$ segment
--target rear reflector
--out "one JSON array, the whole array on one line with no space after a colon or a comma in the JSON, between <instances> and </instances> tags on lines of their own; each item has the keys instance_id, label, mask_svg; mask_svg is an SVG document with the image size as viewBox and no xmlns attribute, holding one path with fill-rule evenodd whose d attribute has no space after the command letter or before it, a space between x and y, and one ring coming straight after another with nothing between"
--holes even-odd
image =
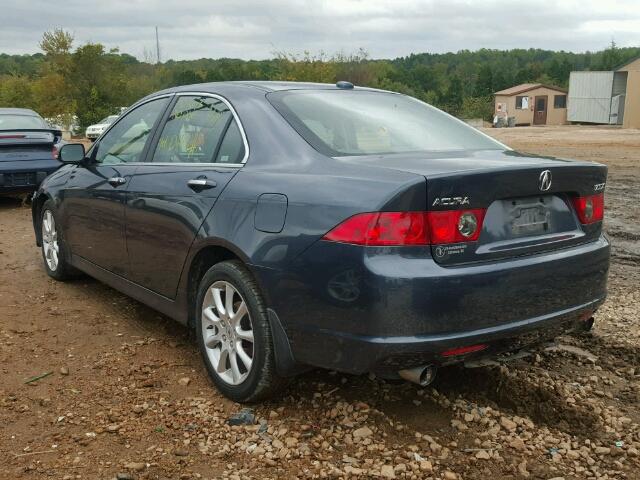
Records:
<instances>
[{"instance_id":1,"label":"rear reflector","mask_svg":"<svg viewBox=\"0 0 640 480\"><path fill-rule=\"evenodd\" d=\"M600 194L581 197L576 197L572 199L573 206L579 219L582 224L589 224L601 221L603 220L604 212L604 194Z\"/></svg>"},{"instance_id":2,"label":"rear reflector","mask_svg":"<svg viewBox=\"0 0 640 480\"><path fill-rule=\"evenodd\" d=\"M485 209L474 209L472 210L457 210L430 212L377 212L357 214L349 218L328 232L322 239L337 242L370 246L404 246L472 242L479 238L485 213Z\"/></svg>"},{"instance_id":3,"label":"rear reflector","mask_svg":"<svg viewBox=\"0 0 640 480\"><path fill-rule=\"evenodd\" d=\"M489 346L485 344L479 344L470 346L454 348L441 352L441 356L446 357L457 356L467 354L484 350Z\"/></svg>"}]
</instances>

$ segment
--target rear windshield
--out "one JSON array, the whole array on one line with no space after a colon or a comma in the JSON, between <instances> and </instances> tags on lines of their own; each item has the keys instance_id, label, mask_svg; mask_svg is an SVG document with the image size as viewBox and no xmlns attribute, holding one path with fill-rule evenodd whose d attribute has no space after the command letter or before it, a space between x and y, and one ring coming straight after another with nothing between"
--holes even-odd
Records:
<instances>
[{"instance_id":1,"label":"rear windshield","mask_svg":"<svg viewBox=\"0 0 640 480\"><path fill-rule=\"evenodd\" d=\"M41 118L35 116L27 115L4 114L0 114L0 130L27 129L44 129L49 128Z\"/></svg>"},{"instance_id":2,"label":"rear windshield","mask_svg":"<svg viewBox=\"0 0 640 480\"><path fill-rule=\"evenodd\" d=\"M392 93L351 90L300 90L269 93L268 99L302 137L318 151L331 156L367 155L411 152L469 150L505 150L504 146L442 111L410 97Z\"/></svg>"}]
</instances>

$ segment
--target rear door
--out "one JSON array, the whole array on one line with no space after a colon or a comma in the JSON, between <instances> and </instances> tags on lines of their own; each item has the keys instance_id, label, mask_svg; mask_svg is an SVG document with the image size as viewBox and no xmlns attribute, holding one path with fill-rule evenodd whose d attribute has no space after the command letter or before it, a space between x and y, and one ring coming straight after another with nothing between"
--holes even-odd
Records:
<instances>
[{"instance_id":1,"label":"rear door","mask_svg":"<svg viewBox=\"0 0 640 480\"><path fill-rule=\"evenodd\" d=\"M124 217L126 193L131 178L148 147L154 127L159 121L170 99L166 97L146 102L128 113L122 118L97 142L89 153L91 160L87 164L75 166L65 186L62 212L66 236L73 253L105 269L124 277L128 276L128 258L126 250L124 230Z\"/></svg>"},{"instance_id":2,"label":"rear door","mask_svg":"<svg viewBox=\"0 0 640 480\"><path fill-rule=\"evenodd\" d=\"M248 147L238 119L230 104L221 97L210 94L182 94L177 96L165 117L163 126L159 130L145 163L141 164L131 182L127 196L126 216L127 220L126 235L132 280L141 285L168 298L174 298L186 256L202 223L212 208L220 193L242 165L248 154Z\"/></svg>"}]
</instances>

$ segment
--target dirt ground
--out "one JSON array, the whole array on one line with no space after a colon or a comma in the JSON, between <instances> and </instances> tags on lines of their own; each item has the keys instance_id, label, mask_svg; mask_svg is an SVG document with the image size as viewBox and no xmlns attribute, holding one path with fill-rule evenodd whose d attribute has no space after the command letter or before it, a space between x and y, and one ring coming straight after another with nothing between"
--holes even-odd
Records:
<instances>
[{"instance_id":1,"label":"dirt ground","mask_svg":"<svg viewBox=\"0 0 640 480\"><path fill-rule=\"evenodd\" d=\"M597 314L593 333L560 338L553 350L540 349L529 357L498 367L441 370L438 381L426 390L407 383L386 383L376 379L318 371L299 376L278 400L253 406L258 423L250 426L227 426L227 417L242 408L219 395L208 380L197 351L185 328L88 277L59 284L46 276L38 248L34 245L29 208L12 199L0 199L0 479L182 479L309 478L560 479L640 479L640 330L639 326L640 276L640 131L589 127L527 128L486 131L514 148L527 152L600 161L610 166L606 194L606 229L613 243L608 300ZM45 378L26 384L28 378L49 373Z\"/></svg>"}]
</instances>

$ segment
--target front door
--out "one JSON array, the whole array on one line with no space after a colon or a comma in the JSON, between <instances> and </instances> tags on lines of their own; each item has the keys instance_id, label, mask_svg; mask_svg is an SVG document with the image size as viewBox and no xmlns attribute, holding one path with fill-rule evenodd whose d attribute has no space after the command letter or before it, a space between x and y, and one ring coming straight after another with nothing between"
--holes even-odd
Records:
<instances>
[{"instance_id":1,"label":"front door","mask_svg":"<svg viewBox=\"0 0 640 480\"><path fill-rule=\"evenodd\" d=\"M128 259L125 242L124 221L126 194L129 183L148 145L152 130L166 108L169 98L162 98L145 103L128 113L122 118L92 147L87 164L75 167L65 186L62 214L67 239L73 253L105 269L122 276L128 276Z\"/></svg>"},{"instance_id":2,"label":"front door","mask_svg":"<svg viewBox=\"0 0 640 480\"><path fill-rule=\"evenodd\" d=\"M534 117L533 121L534 125L546 125L547 117L547 104L548 98L545 94L545 96L535 96Z\"/></svg>"},{"instance_id":3,"label":"front door","mask_svg":"<svg viewBox=\"0 0 640 480\"><path fill-rule=\"evenodd\" d=\"M168 298L174 298L187 255L197 233L221 192L242 165L247 151L246 142L230 106L219 97L208 95L179 95L166 117L166 121L154 140L146 162L139 167L129 187L126 212L127 223L126 233L132 281Z\"/></svg>"}]
</instances>

